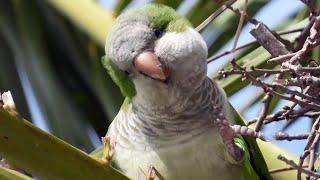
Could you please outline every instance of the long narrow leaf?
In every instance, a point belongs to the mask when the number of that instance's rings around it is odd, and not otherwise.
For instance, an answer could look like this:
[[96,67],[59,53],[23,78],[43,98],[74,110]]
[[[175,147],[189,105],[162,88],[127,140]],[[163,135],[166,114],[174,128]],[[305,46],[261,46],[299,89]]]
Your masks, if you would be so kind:
[[31,178],[25,175],[13,170],[5,168],[0,166],[0,179],[3,180],[31,180]]
[[114,19],[111,13],[106,10],[102,9],[95,1],[89,0],[46,0],[49,2],[62,13],[71,19],[73,23],[74,23],[84,30],[95,40],[103,47],[105,43],[105,39],[112,26]]
[[[89,150],[92,148],[92,143],[89,137],[84,133],[85,125],[80,112],[76,110],[62,89],[50,67],[48,55],[45,49],[42,29],[38,26],[37,17],[39,16],[29,14],[35,11],[35,6],[32,2],[18,1],[13,1],[14,3],[16,18],[19,30],[17,30],[8,23],[6,24],[9,26],[2,26],[3,31],[6,33],[7,40],[15,55],[14,58],[17,66],[24,67],[25,75],[30,84],[29,84],[37,104],[33,104],[30,108],[39,108],[43,116],[34,118],[40,118],[47,119],[53,133],[67,140],[74,145],[81,146]],[[62,121],[62,119],[67,119],[67,121]]]
[[128,4],[131,4],[129,3],[133,0],[118,0],[117,4],[116,5],[113,10],[113,13],[115,17],[117,17]]
[[86,180],[90,179],[95,180],[103,180],[112,179],[114,180],[127,179],[126,177],[107,165],[103,164],[87,155],[83,152],[73,147],[59,139],[41,130],[25,120],[14,117],[4,110],[0,109],[0,129],[0,155],[19,167],[24,169],[32,174],[44,179],[69,179]]

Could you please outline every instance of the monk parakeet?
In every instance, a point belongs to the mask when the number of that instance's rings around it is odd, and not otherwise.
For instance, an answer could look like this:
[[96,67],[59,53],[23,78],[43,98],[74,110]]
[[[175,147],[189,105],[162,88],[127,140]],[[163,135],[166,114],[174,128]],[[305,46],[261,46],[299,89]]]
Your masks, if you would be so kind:
[[172,9],[162,5],[150,4],[139,8],[128,11],[118,17],[108,37],[105,49],[106,55],[103,59],[103,63],[107,70],[126,98],[118,114],[109,127],[107,135],[110,139],[112,155],[111,162],[128,177],[135,179],[146,179],[155,172],[157,179],[181,180],[192,179],[210,180],[215,179],[270,179],[265,162],[253,137],[233,137],[240,134],[250,134],[258,138],[259,134],[243,126],[243,122],[228,103],[225,93],[218,85],[206,76],[207,70],[207,47],[202,37],[187,20],[178,14]]

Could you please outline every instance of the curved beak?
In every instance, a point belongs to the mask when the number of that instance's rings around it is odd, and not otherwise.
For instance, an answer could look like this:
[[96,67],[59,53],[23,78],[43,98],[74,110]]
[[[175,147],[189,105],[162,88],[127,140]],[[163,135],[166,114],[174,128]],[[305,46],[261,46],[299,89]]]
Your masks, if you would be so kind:
[[134,59],[134,65],[138,71],[152,78],[159,80],[164,81],[169,77],[170,73],[169,69],[163,66],[159,60],[159,59],[156,54],[150,51],[145,51],[141,53]]

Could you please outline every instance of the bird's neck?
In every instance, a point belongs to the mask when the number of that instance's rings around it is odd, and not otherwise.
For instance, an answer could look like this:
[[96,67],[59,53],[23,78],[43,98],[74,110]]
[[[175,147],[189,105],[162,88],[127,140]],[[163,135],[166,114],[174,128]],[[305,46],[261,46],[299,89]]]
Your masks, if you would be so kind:
[[199,87],[189,94],[176,90],[172,92],[164,90],[162,92],[157,89],[148,89],[148,92],[160,92],[157,94],[142,94],[135,97],[132,102],[132,108],[133,120],[136,126],[140,126],[141,132],[147,135],[158,137],[156,136],[164,137],[175,136],[178,134],[192,134],[196,135],[213,126],[212,119],[212,103],[216,102],[219,94],[217,89],[218,87],[207,78],[203,82]]

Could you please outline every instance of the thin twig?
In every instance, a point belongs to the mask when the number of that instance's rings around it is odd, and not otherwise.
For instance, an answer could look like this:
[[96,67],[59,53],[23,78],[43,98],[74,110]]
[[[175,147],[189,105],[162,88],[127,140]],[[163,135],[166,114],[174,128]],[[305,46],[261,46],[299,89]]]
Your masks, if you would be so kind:
[[309,134],[291,134],[291,135],[285,132],[277,132],[275,135],[276,140],[285,140],[289,141],[296,140],[304,140],[308,138]]
[[[231,70],[221,70],[219,73],[224,77],[235,74],[241,75],[242,79],[250,81],[252,85],[262,88],[266,94],[265,98],[262,100],[264,104],[261,112],[257,118],[247,122],[247,125],[255,123],[255,130],[258,134],[262,126],[269,123],[283,120],[287,120],[290,124],[300,117],[304,117],[317,118],[313,125],[310,133],[302,134],[288,134],[284,132],[280,132],[275,135],[276,139],[289,141],[306,139],[307,143],[303,153],[300,157],[298,164],[280,155],[278,158],[292,167],[274,170],[274,172],[278,172],[290,169],[297,169],[297,179],[300,180],[302,173],[306,174],[308,179],[320,178],[320,173],[315,172],[315,162],[317,158],[316,152],[320,139],[320,132],[319,128],[320,124],[320,67],[317,63],[316,59],[311,58],[309,55],[312,50],[320,44],[320,11],[314,5],[313,0],[300,0],[306,4],[310,11],[309,22],[304,28],[300,29],[302,32],[294,42],[290,42],[282,38],[279,33],[271,30],[263,23],[249,16],[245,10],[236,9],[230,5],[226,5],[229,9],[240,16],[240,20],[235,34],[234,43],[232,49],[208,58],[207,62],[211,62],[225,55],[232,54]],[[254,41],[250,42],[239,47],[237,45],[244,19],[256,26],[249,32],[255,37],[257,42],[269,52],[273,58],[268,60],[268,63],[276,63],[269,69],[250,67],[243,67],[237,64],[233,52],[246,48],[255,43]],[[274,97],[287,101],[291,104],[274,113],[269,114],[270,103]],[[272,84],[258,78],[262,75],[266,77],[272,74],[276,76]],[[309,166],[303,165],[305,161],[309,157]],[[292,43],[295,43],[295,48]]]
[[281,155],[280,156],[279,154],[278,159],[284,162],[292,167],[296,169],[300,169],[302,173],[318,178],[320,178],[320,174],[306,169],[300,167],[292,160],[290,160],[285,157]]
[[255,131],[260,131],[263,124],[263,121],[265,118],[267,116],[270,105],[271,99],[272,101],[273,95],[271,93],[267,93],[265,97],[262,102],[264,103],[262,110],[257,119],[257,121],[255,127]]
[[[316,159],[316,154],[315,149],[312,149],[310,152],[309,160],[308,169],[308,170],[313,171],[314,171],[314,166]],[[310,179],[310,176],[307,176],[306,179]]]
[[[282,168],[278,168],[272,169],[268,172],[272,174],[274,173],[285,172],[283,171],[297,170],[293,167],[284,167]],[[304,165],[303,168],[309,167],[308,166],[308,165]]]
[[[320,126],[320,117],[318,117],[316,121],[314,123],[312,127],[311,132],[307,139],[307,143],[304,149],[304,151],[300,158],[297,171],[297,179],[300,180],[301,180],[301,176],[302,168],[301,168],[304,162],[305,158],[309,155],[310,155],[310,151],[314,149],[315,144],[317,144],[319,140],[320,136],[320,134],[315,132],[319,131],[318,130]],[[308,176],[310,176],[309,174]]]
[[[259,21],[251,17],[246,14],[244,15],[246,16],[244,16],[247,21],[255,25],[259,23]],[[241,13],[239,9],[236,9],[231,6],[232,5],[227,5],[228,9],[229,9],[235,13],[241,16],[242,13]]]
[[[248,47],[253,45],[257,43],[257,42],[258,41],[254,40],[237,47],[236,49],[232,50],[225,51],[220,53],[221,54],[214,55],[210,57],[207,59],[207,63],[209,63],[224,56],[231,54],[229,53],[235,52]],[[276,32],[280,35],[284,35],[292,33],[300,32],[303,29],[301,28],[297,28],[299,29],[295,29],[286,31],[282,31]]]
[[[250,69],[249,69],[245,71],[253,76],[259,76],[262,74],[267,74],[264,76],[267,76],[271,74],[288,73],[293,72],[293,70],[291,69],[282,69],[284,68],[278,69],[264,69],[256,68],[253,66],[251,66]],[[229,71],[221,70],[219,72],[220,75],[227,76],[235,74],[239,74],[241,75],[244,73],[243,70],[235,70],[233,69]],[[299,69],[300,72],[311,73],[316,72],[320,72],[320,67],[303,67]],[[281,79],[273,81],[282,85],[288,85],[288,81],[287,81]],[[314,86],[316,82],[317,84],[317,81],[314,81]],[[291,82],[293,82],[292,80]]]
[[[233,37],[235,37],[234,42],[232,49],[232,52],[234,52],[235,48],[236,50],[237,45],[240,35],[241,30],[244,23],[245,15],[245,13],[247,9],[248,4],[248,0],[245,0],[244,9],[245,10],[241,11],[241,14],[238,25],[235,36]],[[233,56],[232,60],[234,58]]]
[[[215,19],[227,9],[227,5],[224,5],[222,6],[212,14],[205,20],[199,25],[194,29],[199,32],[201,31],[210,23]],[[235,0],[231,0],[226,3],[227,4],[231,5],[233,4],[237,1]]]
[[295,53],[289,53],[287,54],[281,55],[268,60],[267,62],[270,63],[281,63],[287,60],[295,55]]

